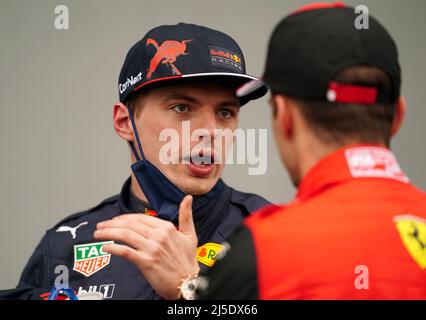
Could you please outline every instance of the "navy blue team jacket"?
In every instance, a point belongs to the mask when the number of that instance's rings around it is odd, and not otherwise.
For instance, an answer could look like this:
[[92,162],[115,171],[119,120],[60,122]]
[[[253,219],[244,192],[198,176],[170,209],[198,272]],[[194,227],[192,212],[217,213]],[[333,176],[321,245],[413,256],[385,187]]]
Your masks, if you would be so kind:
[[[107,199],[92,209],[72,215],[63,220],[51,229],[47,231],[28,262],[21,276],[17,289],[4,293],[3,297],[18,299],[35,299],[40,298],[40,293],[49,291],[54,285],[55,278],[59,275],[55,273],[55,267],[59,265],[66,265],[69,271],[69,287],[78,293],[85,291],[97,291],[103,293],[106,299],[160,299],[136,266],[124,259],[114,256],[104,256],[91,262],[78,259],[89,257],[89,250],[94,250],[93,255],[97,258],[96,245],[87,247],[83,245],[99,242],[92,237],[97,223],[125,213],[145,212],[149,209],[148,204],[142,202],[132,194],[130,188],[131,182],[130,177],[124,184],[120,194]],[[204,210],[194,213],[194,221],[198,238],[198,246],[208,243],[220,243],[224,241],[246,216],[270,203],[258,195],[240,192],[226,185],[224,189]],[[202,271],[210,267],[200,263],[200,267]],[[74,253],[77,247],[84,255]]]

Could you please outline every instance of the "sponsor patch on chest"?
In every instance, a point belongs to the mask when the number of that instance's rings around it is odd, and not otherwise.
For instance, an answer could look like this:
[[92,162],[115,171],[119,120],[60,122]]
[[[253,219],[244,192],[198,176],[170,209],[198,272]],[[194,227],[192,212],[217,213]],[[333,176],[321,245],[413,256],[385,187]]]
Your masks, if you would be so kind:
[[110,262],[111,254],[103,251],[102,246],[104,245],[113,243],[113,241],[108,241],[102,242],[76,245],[74,247],[74,265],[73,270],[82,274],[87,277],[92,275],[108,265]]

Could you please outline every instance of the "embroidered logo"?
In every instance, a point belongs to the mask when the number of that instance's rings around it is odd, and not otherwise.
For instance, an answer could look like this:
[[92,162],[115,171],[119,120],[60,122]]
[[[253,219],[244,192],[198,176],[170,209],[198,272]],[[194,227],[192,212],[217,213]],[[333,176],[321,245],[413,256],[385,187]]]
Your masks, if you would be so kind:
[[92,275],[108,265],[110,262],[111,254],[103,251],[102,246],[106,244],[115,243],[112,241],[108,241],[102,242],[76,245],[74,247],[74,265],[73,270],[82,274],[87,277]]
[[345,154],[349,170],[353,177],[380,177],[393,179],[408,183],[409,180],[401,169],[392,152],[384,148],[376,147],[356,147],[345,150]]
[[402,215],[396,216],[393,220],[400,235],[402,241],[405,247],[411,256],[421,269],[426,269],[426,220],[415,216],[409,215]]
[[152,45],[157,49],[157,51],[154,56],[151,60],[146,79],[150,79],[160,63],[167,64],[171,67],[173,75],[180,75],[182,74],[174,64],[179,56],[190,54],[186,52],[187,47],[187,43],[190,43],[193,39],[180,41],[172,40],[166,40],[159,46],[155,39],[148,38],[145,46]]
[[221,252],[224,247],[223,245],[215,243],[207,243],[197,248],[196,252],[197,258],[198,261],[210,267],[211,267],[215,264],[217,256]]
[[242,61],[241,56],[236,53],[224,48],[215,46],[209,46],[210,61],[213,66],[223,68],[229,69],[233,71],[242,72],[243,70],[242,65]]
[[72,236],[73,239],[76,239],[76,235],[77,229],[78,229],[83,226],[88,224],[88,222],[83,222],[74,227],[66,226],[61,226],[55,231],[58,232],[70,232]]

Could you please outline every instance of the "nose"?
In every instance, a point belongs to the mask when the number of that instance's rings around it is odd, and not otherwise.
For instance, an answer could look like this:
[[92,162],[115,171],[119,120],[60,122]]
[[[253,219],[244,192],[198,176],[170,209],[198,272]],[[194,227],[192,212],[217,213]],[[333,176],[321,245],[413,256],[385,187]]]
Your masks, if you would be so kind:
[[219,124],[215,112],[208,110],[202,113],[192,128],[194,131],[194,139],[200,140],[210,139],[214,139],[217,134],[217,129],[219,129]]

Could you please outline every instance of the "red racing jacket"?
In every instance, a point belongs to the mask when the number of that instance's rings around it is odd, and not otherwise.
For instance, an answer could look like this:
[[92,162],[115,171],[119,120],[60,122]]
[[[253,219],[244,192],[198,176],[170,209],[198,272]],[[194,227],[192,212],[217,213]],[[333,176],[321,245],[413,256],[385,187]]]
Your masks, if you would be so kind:
[[202,299],[216,298],[224,299],[426,299],[426,194],[411,184],[400,168],[392,152],[383,147],[371,145],[358,145],[343,148],[323,158],[309,171],[300,184],[296,198],[291,204],[282,206],[268,206],[246,219],[243,227],[239,228],[229,239],[227,253],[206,276],[209,284],[198,296]]

